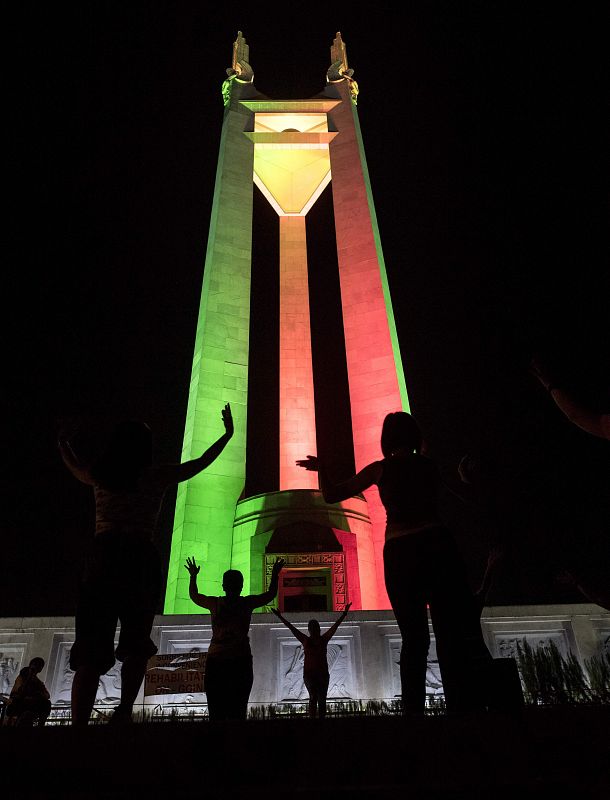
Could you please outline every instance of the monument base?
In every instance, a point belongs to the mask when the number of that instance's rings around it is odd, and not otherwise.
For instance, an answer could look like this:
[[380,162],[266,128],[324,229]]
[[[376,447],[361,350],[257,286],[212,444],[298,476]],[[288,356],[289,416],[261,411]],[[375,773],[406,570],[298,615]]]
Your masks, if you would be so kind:
[[[392,611],[352,611],[328,645],[328,658],[330,671],[329,700],[334,701],[396,701],[400,695],[399,661],[401,636]],[[515,657],[518,642],[527,641],[531,647],[553,643],[564,656],[571,651],[584,668],[586,659],[610,651],[610,612],[591,604],[573,605],[493,607],[484,609],[480,625],[493,658]],[[74,640],[74,618],[2,618],[0,622],[0,695],[8,695],[21,668],[37,655],[46,661],[40,677],[50,692],[54,710],[69,709],[73,674],[68,665],[69,652]],[[305,703],[308,696],[303,681],[303,651],[300,644],[272,614],[255,614],[252,619],[250,639],[254,665],[254,683],[250,699],[251,706]],[[159,654],[181,656],[207,652],[212,634],[209,614],[193,616],[156,616],[152,634]],[[201,692],[145,697],[143,687],[137,702],[144,709],[205,708],[206,696]],[[120,665],[117,661],[111,671],[101,678],[96,704],[101,709],[118,704],[120,696]],[[443,695],[432,630],[426,687],[431,703]],[[288,614],[291,623],[305,631],[311,613],[300,612]],[[323,631],[329,628],[337,616],[334,612],[315,613]]]

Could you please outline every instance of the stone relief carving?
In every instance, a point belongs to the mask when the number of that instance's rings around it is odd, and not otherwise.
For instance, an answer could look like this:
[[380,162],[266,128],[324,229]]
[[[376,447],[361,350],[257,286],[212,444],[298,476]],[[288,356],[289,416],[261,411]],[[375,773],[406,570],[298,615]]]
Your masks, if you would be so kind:
[[279,696],[280,700],[298,700],[307,698],[307,692],[303,682],[304,648],[299,644],[294,645],[284,644],[280,649],[280,672],[281,682]]
[[327,652],[330,675],[328,698],[352,698],[352,692],[350,691],[351,677],[351,673],[350,664],[348,658],[348,647],[338,642],[329,642]]
[[24,648],[4,648],[0,653],[0,695],[8,695],[10,692],[17,677],[23,661]]
[[557,647],[562,656],[566,657],[570,649],[564,632],[558,631],[545,634],[539,632],[533,633],[524,632],[519,634],[513,633],[506,635],[495,635],[496,651],[500,658],[518,658],[518,653],[517,644],[522,645],[525,640],[532,649],[549,646],[552,640]]
[[[304,650],[300,643],[288,641],[280,643],[280,676],[279,699],[283,701],[302,701],[308,699],[308,693],[303,681]],[[328,695],[328,699],[349,699],[354,696],[351,663],[348,642],[332,641],[328,645],[327,654],[330,676]]]
[[96,703],[109,704],[117,704],[120,702],[121,684],[121,673],[120,675],[121,666],[120,662],[115,662],[115,664],[108,674],[101,676],[98,691],[96,698]]
[[[54,705],[70,705],[71,699],[71,690],[74,673],[70,668],[69,663],[70,650],[73,643],[65,641],[60,643],[57,664],[57,670],[54,682],[54,689],[52,695],[52,701]],[[121,677],[120,672],[121,666],[120,662],[116,661],[113,667],[107,674],[101,676],[95,703],[105,705],[114,705],[120,702]]]
[[159,633],[159,647],[158,654],[182,653],[194,650],[205,652],[209,647],[212,635],[211,625],[207,624],[194,626],[190,628],[171,628],[161,629]]
[[[436,650],[436,645],[432,636],[427,661],[426,686],[426,694],[430,696],[443,695],[443,688],[439,665]],[[391,680],[393,697],[401,697],[400,659],[402,643],[400,639],[389,639],[390,657],[392,668]]]

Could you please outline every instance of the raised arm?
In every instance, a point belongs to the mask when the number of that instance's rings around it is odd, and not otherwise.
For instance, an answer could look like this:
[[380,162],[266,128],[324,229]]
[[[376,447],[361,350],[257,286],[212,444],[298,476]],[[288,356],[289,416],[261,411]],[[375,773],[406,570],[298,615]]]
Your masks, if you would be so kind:
[[197,605],[210,610],[216,598],[207,596],[199,593],[197,585],[197,576],[200,570],[200,568],[193,557],[187,557],[185,567],[189,573],[190,577],[189,590],[190,599]]
[[233,437],[234,427],[230,406],[227,402],[221,413],[226,432],[198,458],[176,465],[165,465],[158,468],[158,473],[163,481],[168,484],[182,482],[193,477],[213,463],[223,450],[228,442]]
[[272,608],[271,610],[302,644],[308,638],[307,635],[300,631],[295,627],[285,618],[282,615],[277,609]]
[[321,638],[325,640],[325,641],[329,641],[336,632],[340,625],[343,621],[347,615],[351,606],[351,602],[346,605],[344,610],[336,621],[329,630],[322,634]]
[[569,421],[587,433],[601,438],[610,439],[610,413],[598,411],[581,404],[578,400],[569,393],[556,385],[550,370],[537,357],[533,357],[530,363],[530,371],[540,382],[552,398],[556,405]]
[[247,597],[252,608],[257,608],[269,604],[277,595],[279,580],[279,574],[285,562],[282,558],[277,558],[273,566],[271,579],[269,587],[266,592],[256,595],[250,595]]
[[88,468],[79,461],[68,439],[61,437],[58,440],[58,448],[63,462],[73,475],[80,481],[89,485],[95,484]]
[[335,484],[330,479],[322,461],[315,456],[308,455],[306,459],[296,461],[297,465],[309,471],[317,471],[319,475],[319,486],[326,502],[331,503],[339,502],[362,492],[380,480],[382,472],[381,462],[374,462],[365,467],[347,481]]
[[582,405],[565,391],[557,387],[551,387],[547,390],[557,406],[569,421],[584,431],[592,435],[610,440],[610,413],[602,413]]

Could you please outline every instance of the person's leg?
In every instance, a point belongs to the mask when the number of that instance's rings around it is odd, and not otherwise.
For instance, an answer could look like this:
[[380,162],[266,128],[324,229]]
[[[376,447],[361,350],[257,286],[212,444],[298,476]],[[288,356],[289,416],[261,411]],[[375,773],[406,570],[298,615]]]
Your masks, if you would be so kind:
[[206,695],[208,710],[208,714],[210,721],[219,721],[227,718],[227,693],[231,691],[230,683],[227,687],[226,682],[225,662],[208,656],[206,663],[204,682],[204,690]]
[[37,713],[38,715],[39,725],[44,726],[50,714],[52,705],[50,700],[45,698],[41,698],[38,704],[38,709]]
[[244,678],[242,686],[243,687],[242,708],[242,718],[246,720],[248,712],[248,705],[253,683],[253,667],[252,658],[250,655],[244,668]]
[[317,717],[318,705],[318,686],[314,676],[310,674],[304,674],[304,683],[309,695],[308,712],[308,717],[313,718]]
[[5,724],[9,726],[16,726],[18,721],[19,716],[24,709],[23,703],[18,700],[14,700],[10,702],[6,709],[5,716]]
[[34,722],[35,715],[34,711],[30,708],[26,707],[18,716],[15,723],[15,727],[32,727]]
[[119,548],[121,563],[117,588],[119,613],[121,628],[115,657],[122,662],[121,675],[121,700],[112,717],[112,722],[117,723],[131,720],[135,701],[145,676],[148,659],[157,653],[157,648],[151,638],[151,634],[161,583],[160,557],[153,544],[146,540],[125,537]]
[[237,720],[247,720],[249,698],[253,682],[252,657],[233,659],[212,659],[208,657],[206,665],[204,687],[207,697],[209,718],[213,721],[230,719]]
[[95,538],[87,560],[84,578],[80,586],[75,619],[75,640],[70,653],[70,668],[75,672],[71,692],[71,706],[72,726],[83,727],[87,725],[95,702],[100,677],[111,669],[114,663],[114,639],[118,616],[113,594],[114,572],[114,538],[101,536]]
[[430,598],[430,610],[436,641],[437,652],[447,710],[457,712],[485,708],[485,688],[482,681],[476,679],[491,660],[491,656],[485,645],[473,595],[467,580],[465,566],[449,533],[445,531],[439,538],[438,549],[435,555],[436,568]]
[[72,725],[79,727],[87,726],[93,708],[101,674],[98,668],[89,664],[84,664],[76,668],[71,691],[71,707]]
[[20,701],[16,710],[16,714],[15,727],[29,727],[33,726],[36,715],[36,700],[30,697],[24,697]]
[[108,615],[102,610],[98,613],[85,605],[82,611],[80,623],[77,610],[76,637],[70,656],[70,666],[75,672],[71,692],[71,708],[72,724],[79,727],[87,725],[95,702],[100,676],[109,671],[114,663],[114,634],[116,626],[116,616],[111,611]]
[[227,718],[242,720],[246,720],[248,713],[248,704],[251,690],[253,683],[253,670],[251,657],[236,659],[232,666],[231,672],[232,674],[232,692],[227,686],[227,695],[229,706]]
[[425,602],[409,602],[398,606],[394,609],[402,637],[402,645],[400,657],[400,670],[402,693],[403,713],[424,713],[426,704],[426,687],[427,659],[430,641],[427,611]]
[[326,715],[326,704],[329,682],[329,677],[327,674],[320,682],[319,689],[318,702],[319,716],[322,720]]
[[210,680],[207,685],[206,697],[207,701],[208,715],[209,719],[213,722],[226,719],[226,712],[224,698],[224,693],[219,688],[214,680]]
[[422,586],[422,576],[424,568],[418,553],[418,543],[415,539],[416,534],[409,534],[399,539],[390,541],[384,548],[384,568],[386,588],[402,637],[402,645],[400,659],[400,671],[403,714],[425,712],[427,657],[430,642],[426,601]]
[[117,659],[122,662],[121,673],[121,699],[111,719],[116,723],[131,720],[135,701],[145,676],[148,660],[158,651],[150,636],[155,614],[148,612],[138,613],[122,614],[121,623],[121,629],[116,654]]
[[133,708],[138,692],[142,684],[145,674],[149,656],[140,654],[133,654],[124,658],[121,669],[121,699],[119,705],[115,708],[112,716],[110,722],[114,724],[132,721]]

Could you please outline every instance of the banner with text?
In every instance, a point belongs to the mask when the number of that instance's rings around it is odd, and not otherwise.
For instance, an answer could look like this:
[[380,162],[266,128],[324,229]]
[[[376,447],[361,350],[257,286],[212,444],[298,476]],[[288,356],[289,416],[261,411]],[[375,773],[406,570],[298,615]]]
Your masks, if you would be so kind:
[[207,653],[196,652],[192,653],[157,655],[149,659],[145,677],[144,696],[166,694],[185,694],[200,693],[204,691],[203,686],[206,659]]

